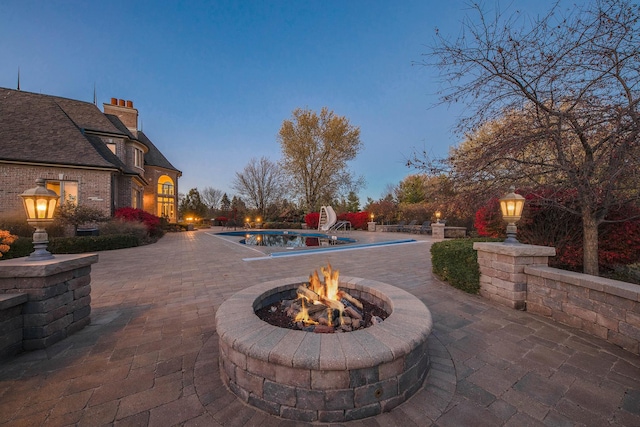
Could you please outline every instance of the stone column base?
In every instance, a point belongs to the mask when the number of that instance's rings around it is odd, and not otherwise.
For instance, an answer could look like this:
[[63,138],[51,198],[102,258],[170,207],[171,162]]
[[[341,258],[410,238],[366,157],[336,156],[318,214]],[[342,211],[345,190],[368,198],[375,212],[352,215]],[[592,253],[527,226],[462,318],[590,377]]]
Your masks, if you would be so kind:
[[556,254],[555,248],[551,247],[520,244],[508,244],[493,242],[476,242],[473,247],[477,252],[480,271],[480,294],[484,297],[509,307],[521,310],[526,310],[527,288],[527,279],[523,269],[528,265],[548,265],[548,257]]
[[41,261],[32,261],[27,258],[17,258],[0,262],[0,294],[27,294],[27,299],[22,308],[23,325],[22,334],[22,349],[29,350],[46,348],[90,324],[91,298],[90,273],[92,264],[98,262],[98,254],[82,254],[80,255],[56,255],[53,259]]
[[444,240],[445,236],[445,224],[443,223],[433,223],[431,224],[432,232],[432,238],[440,240]]

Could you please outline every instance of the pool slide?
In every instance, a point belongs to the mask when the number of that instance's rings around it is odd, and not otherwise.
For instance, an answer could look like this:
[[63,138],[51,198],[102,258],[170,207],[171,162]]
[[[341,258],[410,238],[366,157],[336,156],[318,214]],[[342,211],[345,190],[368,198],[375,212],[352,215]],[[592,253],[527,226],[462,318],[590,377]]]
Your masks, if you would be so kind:
[[337,220],[337,216],[335,212],[331,206],[322,206],[320,210],[320,218],[319,225],[318,229],[322,231],[327,231],[335,224]]

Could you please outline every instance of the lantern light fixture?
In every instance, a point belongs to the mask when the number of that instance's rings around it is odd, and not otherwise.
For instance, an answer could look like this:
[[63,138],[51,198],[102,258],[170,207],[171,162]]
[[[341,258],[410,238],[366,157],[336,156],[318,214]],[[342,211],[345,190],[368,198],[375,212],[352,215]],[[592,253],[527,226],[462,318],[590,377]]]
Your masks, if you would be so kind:
[[499,200],[503,218],[507,224],[507,237],[503,243],[514,244],[520,243],[516,240],[517,230],[515,223],[521,219],[523,209],[525,202],[525,197],[515,193],[515,187],[511,186],[509,192]]
[[54,215],[59,197],[55,192],[46,188],[44,179],[40,178],[36,180],[36,187],[24,191],[20,196],[22,198],[24,207],[27,217],[27,222],[36,228],[33,237],[34,253],[33,251],[26,260],[33,261],[52,259],[53,255],[47,250],[48,236],[45,226],[53,221]]
[[435,211],[436,223],[440,223],[441,213],[439,210],[437,211]]

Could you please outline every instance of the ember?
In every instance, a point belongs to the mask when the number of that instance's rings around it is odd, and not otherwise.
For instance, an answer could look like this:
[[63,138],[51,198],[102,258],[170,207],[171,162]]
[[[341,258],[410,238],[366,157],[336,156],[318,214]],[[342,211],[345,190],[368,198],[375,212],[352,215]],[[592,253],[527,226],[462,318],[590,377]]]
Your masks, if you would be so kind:
[[383,309],[366,301],[361,301],[339,288],[339,271],[334,270],[329,263],[326,268],[321,267],[321,272],[324,278],[324,282],[322,282],[316,270],[309,278],[309,283],[300,285],[296,290],[297,298],[293,299],[286,299],[256,311],[257,315],[263,320],[275,326],[320,333],[347,332],[364,328],[383,321],[388,315]]

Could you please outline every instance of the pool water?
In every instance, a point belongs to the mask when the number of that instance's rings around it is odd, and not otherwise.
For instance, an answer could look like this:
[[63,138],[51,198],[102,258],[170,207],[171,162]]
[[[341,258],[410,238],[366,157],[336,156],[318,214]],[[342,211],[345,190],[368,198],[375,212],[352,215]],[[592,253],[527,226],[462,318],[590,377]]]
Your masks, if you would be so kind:
[[356,243],[355,239],[319,233],[308,233],[287,231],[271,230],[254,231],[250,230],[248,231],[223,232],[218,234],[232,236],[243,236],[244,238],[239,243],[247,245],[268,247],[292,249],[311,247],[324,247]]

